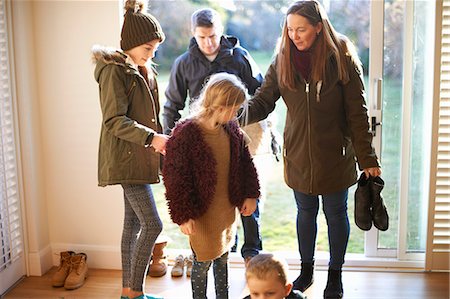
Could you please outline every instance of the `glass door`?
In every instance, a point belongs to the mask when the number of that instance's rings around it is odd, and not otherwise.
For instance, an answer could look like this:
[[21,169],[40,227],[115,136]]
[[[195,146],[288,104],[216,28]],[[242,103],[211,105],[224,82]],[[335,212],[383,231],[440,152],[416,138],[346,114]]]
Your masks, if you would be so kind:
[[385,233],[374,229],[366,233],[365,250],[366,256],[382,256],[395,257],[401,260],[423,260],[425,248],[428,198],[429,165],[431,134],[431,123],[432,75],[433,65],[429,62],[433,61],[434,27],[435,1],[414,1],[384,0],[386,1],[371,1],[371,53],[369,79],[368,105],[374,131],[374,143],[382,164],[385,185],[383,196],[389,212],[390,228]]

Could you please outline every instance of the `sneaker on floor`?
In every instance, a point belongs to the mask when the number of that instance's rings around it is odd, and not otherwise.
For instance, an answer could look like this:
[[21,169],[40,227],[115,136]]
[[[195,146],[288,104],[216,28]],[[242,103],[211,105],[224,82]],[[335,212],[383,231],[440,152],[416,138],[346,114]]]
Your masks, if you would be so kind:
[[191,255],[185,258],[186,270],[186,276],[189,277],[190,277],[192,272],[193,260],[194,258],[192,254]]
[[184,272],[184,259],[182,255],[180,255],[176,257],[174,266],[173,267],[171,271],[171,276],[174,277],[179,277],[183,276]]

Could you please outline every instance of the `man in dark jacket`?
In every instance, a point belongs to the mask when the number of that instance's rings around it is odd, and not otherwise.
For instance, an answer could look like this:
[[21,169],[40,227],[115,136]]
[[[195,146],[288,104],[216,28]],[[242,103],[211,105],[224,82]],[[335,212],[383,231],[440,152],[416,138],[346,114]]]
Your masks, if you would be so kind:
[[[262,75],[247,50],[240,46],[237,38],[223,35],[223,28],[219,14],[213,9],[202,9],[193,13],[191,21],[193,37],[190,42],[189,49],[183,54],[177,58],[172,67],[169,83],[165,93],[166,101],[163,112],[163,122],[164,132],[168,134],[181,117],[180,111],[184,109],[187,96],[189,91],[189,107],[193,103],[200,93],[203,86],[210,75],[220,72],[226,72],[237,75],[246,86],[249,93],[253,95],[262,82]],[[256,210],[251,216],[241,216],[244,230],[244,242],[241,253],[246,262],[262,250],[262,243],[259,230],[259,211],[258,206]],[[260,129],[262,135],[262,127]]]

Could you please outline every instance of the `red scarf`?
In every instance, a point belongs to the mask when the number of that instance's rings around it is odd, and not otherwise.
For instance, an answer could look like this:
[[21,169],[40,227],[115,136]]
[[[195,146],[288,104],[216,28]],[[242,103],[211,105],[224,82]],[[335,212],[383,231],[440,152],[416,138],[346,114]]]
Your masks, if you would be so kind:
[[296,47],[292,47],[293,56],[293,60],[295,68],[302,76],[305,80],[309,80],[311,72],[311,52],[307,51],[299,51]]

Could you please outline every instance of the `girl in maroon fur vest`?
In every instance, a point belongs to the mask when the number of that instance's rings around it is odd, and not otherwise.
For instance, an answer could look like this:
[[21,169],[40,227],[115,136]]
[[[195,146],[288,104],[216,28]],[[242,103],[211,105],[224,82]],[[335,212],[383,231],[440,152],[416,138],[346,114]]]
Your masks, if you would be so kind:
[[237,210],[245,216],[249,216],[255,211],[257,199],[260,195],[257,174],[246,144],[246,139],[234,119],[240,106],[244,103],[246,95],[245,87],[236,76],[225,73],[218,73],[211,76],[198,101],[200,105],[198,112],[188,119],[179,123],[175,128],[166,146],[166,154],[163,171],[163,175],[170,215],[173,221],[179,225],[182,232],[188,236],[194,255],[191,280],[193,298],[206,298],[207,272],[213,262],[216,298],[228,298],[228,252],[234,243],[236,214]]

